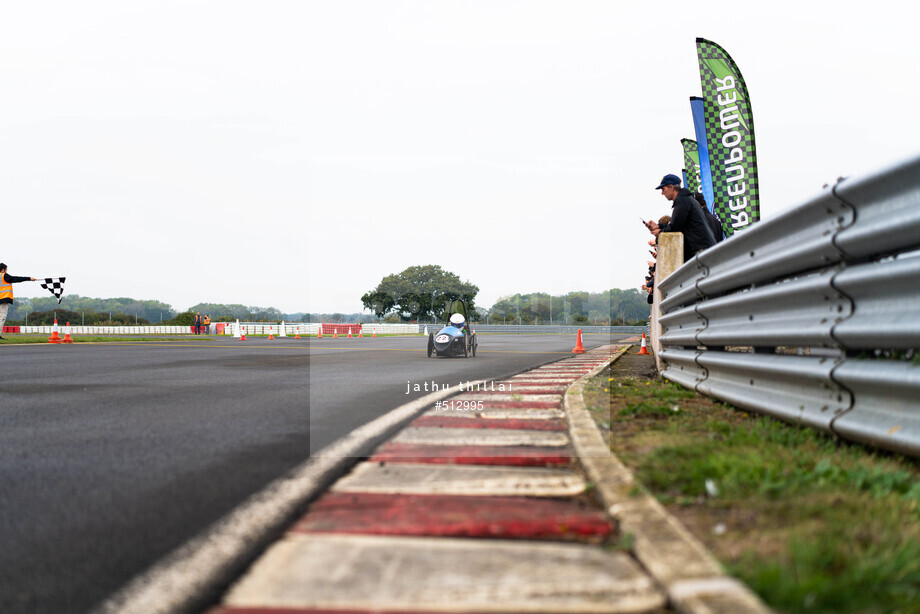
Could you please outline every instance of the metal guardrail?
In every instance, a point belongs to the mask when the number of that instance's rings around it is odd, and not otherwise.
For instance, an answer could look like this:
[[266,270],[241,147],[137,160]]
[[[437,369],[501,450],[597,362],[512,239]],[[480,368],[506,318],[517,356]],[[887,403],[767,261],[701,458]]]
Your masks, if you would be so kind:
[[[862,178],[841,180],[811,199],[700,253],[660,283],[660,357],[667,363],[662,375],[673,381],[741,407],[819,429],[842,438],[920,457],[920,366],[905,358],[920,348],[920,156]],[[739,347],[752,349],[749,353],[725,350]]]

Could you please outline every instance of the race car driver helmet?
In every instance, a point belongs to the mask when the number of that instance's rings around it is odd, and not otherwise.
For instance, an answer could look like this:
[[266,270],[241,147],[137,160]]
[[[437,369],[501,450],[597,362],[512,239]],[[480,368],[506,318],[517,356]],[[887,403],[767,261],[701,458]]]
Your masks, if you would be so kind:
[[463,315],[459,313],[454,313],[450,318],[450,322],[454,327],[458,328],[462,328],[465,322]]

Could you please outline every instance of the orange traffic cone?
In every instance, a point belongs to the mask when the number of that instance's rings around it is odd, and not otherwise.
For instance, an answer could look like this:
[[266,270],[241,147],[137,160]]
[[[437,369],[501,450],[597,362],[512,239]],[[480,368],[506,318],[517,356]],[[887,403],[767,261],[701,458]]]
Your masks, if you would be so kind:
[[347,336],[348,338],[352,338],[352,330],[349,326]]
[[52,343],[61,343],[62,341],[59,335],[59,331],[57,319],[55,317],[52,331],[52,335],[47,342]]
[[300,339],[299,330],[300,327],[298,326],[295,330],[295,339]]
[[67,322],[65,330],[65,335],[62,342],[65,343],[74,343],[74,341],[71,336],[71,327],[69,322]]
[[270,327],[270,334],[268,338],[268,340],[274,340],[273,333],[273,327]]
[[362,330],[360,329],[359,328],[359,332],[357,336],[360,338],[363,338]]
[[317,338],[322,338],[322,330],[323,326],[321,323],[318,328],[318,331]]
[[377,336],[376,333],[376,328],[374,328],[373,331],[372,337],[376,337]]
[[334,331],[333,338],[338,338],[337,332],[337,328],[334,328]]
[[582,329],[579,329],[577,335],[576,347],[572,351],[572,353],[577,354],[582,354],[586,352],[582,342]]
[[241,335],[240,339],[241,341],[245,341],[246,339],[245,331],[245,327],[242,327],[241,330]]
[[639,350],[638,355],[651,355],[649,351],[648,353],[646,342],[646,336],[644,332],[642,335],[640,352]]

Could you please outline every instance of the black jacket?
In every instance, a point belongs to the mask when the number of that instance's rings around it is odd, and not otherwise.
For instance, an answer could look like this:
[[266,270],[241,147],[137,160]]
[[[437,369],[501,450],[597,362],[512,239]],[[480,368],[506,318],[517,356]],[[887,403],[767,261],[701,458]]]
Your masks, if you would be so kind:
[[724,231],[720,219],[707,208],[701,208],[713,234],[715,242],[718,243],[724,239]]
[[[31,277],[24,277],[14,276],[4,273],[4,282],[9,284],[22,282],[31,280]],[[13,303],[13,299],[8,298],[0,299],[0,304],[7,303]]]
[[688,189],[684,188],[679,191],[673,203],[670,223],[660,228],[660,232],[681,232],[684,236],[684,262],[688,261],[698,252],[713,246],[715,242],[712,231],[697,200],[692,195]]

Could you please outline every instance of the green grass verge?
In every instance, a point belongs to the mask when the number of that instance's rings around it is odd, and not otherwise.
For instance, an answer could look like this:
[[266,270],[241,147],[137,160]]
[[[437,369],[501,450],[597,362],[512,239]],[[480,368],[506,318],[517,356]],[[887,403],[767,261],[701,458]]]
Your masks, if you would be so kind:
[[666,380],[642,375],[638,364],[646,358],[628,354],[608,372],[593,379],[585,397],[599,425],[610,433],[611,449],[633,469],[639,481],[717,555],[730,572],[745,582],[770,605],[781,612],[875,613],[920,612],[920,465],[917,460],[840,442],[819,432],[742,411],[698,395]]

